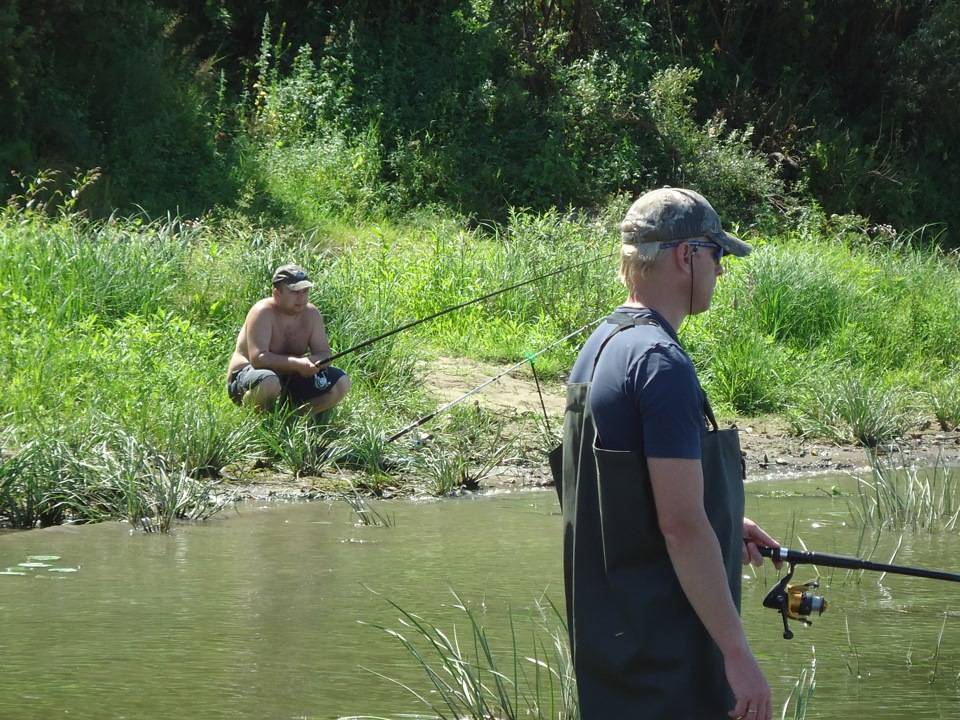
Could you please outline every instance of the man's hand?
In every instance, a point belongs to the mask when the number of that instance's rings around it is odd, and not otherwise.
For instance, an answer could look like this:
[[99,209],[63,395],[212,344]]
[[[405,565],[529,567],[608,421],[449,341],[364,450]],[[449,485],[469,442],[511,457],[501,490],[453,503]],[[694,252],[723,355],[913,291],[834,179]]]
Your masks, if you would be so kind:
[[735,698],[736,704],[728,715],[735,720],[771,720],[771,690],[749,648],[745,646],[728,655],[724,655],[724,666],[727,679]]
[[[743,547],[742,564],[746,565],[751,563],[758,567],[762,565],[763,559],[758,550],[758,546],[780,548],[780,543],[775,540],[754,522],[747,518],[743,519],[743,535],[744,543]],[[783,562],[778,559],[773,559],[774,565],[779,569]]]
[[294,371],[299,375],[306,378],[315,375],[320,368],[308,358],[304,357],[290,358],[290,362],[293,366]]
[[324,369],[329,366],[331,354],[330,352],[324,352],[320,353],[315,353],[310,355],[309,358],[314,364],[317,371]]

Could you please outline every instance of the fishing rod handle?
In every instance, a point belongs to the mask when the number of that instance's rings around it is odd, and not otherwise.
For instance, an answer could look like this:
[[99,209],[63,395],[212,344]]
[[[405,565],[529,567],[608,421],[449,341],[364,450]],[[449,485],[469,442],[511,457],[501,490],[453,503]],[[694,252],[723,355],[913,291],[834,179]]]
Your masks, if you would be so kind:
[[795,564],[813,564],[844,569],[865,570],[956,582],[960,582],[960,574],[921,568],[879,563],[854,557],[834,555],[814,552],[793,550],[784,547],[778,548],[758,547],[761,555]]
[[846,569],[878,569],[867,567],[867,561],[853,557],[826,554],[803,550],[795,550],[784,547],[775,548],[760,546],[758,550],[762,556],[795,564],[817,564]]

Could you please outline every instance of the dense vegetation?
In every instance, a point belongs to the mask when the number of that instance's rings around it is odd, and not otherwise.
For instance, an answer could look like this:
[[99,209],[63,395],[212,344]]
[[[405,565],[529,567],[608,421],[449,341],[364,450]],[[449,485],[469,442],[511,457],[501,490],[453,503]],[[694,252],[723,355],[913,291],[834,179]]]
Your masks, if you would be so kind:
[[171,211],[195,215],[218,203],[274,212],[310,224],[327,211],[360,213],[440,202],[480,218],[504,219],[506,207],[603,206],[611,194],[663,184],[696,185],[724,212],[748,220],[812,200],[831,213],[858,212],[876,223],[910,228],[930,223],[957,228],[960,175],[955,170],[960,131],[952,116],[960,101],[960,5],[942,0],[870,0],[855,3],[673,0],[449,0],[427,3],[405,0],[295,3],[217,0],[201,3],[179,0],[11,0],[0,14],[0,178],[12,192],[8,168],[31,174],[42,169],[102,168],[103,176],[87,202],[98,215],[144,207],[153,217]]
[[[208,499],[225,467],[248,469],[254,461],[301,476],[317,474],[335,452],[363,471],[355,483],[373,491],[414,481],[439,494],[472,484],[496,461],[553,442],[532,409],[511,428],[473,407],[439,417],[433,442],[385,444],[384,437],[434,406],[423,392],[424,362],[438,352],[511,362],[600,317],[623,297],[607,259],[432,322],[343,359],[356,388],[345,406],[318,423],[283,412],[258,417],[232,406],[223,390],[224,363],[246,311],[263,293],[275,265],[300,261],[319,281],[313,300],[323,309],[335,348],[344,348],[399,324],[556,267],[616,250],[616,221],[635,192],[662,183],[688,184],[704,192],[757,252],[728,268],[712,312],[689,321],[682,333],[712,398],[724,414],[784,413],[799,433],[874,446],[897,438],[931,415],[948,429],[960,425],[960,269],[943,228],[955,227],[957,182],[949,154],[959,131],[936,110],[956,100],[955,65],[942,60],[960,52],[960,16],[953,3],[871,2],[841,9],[832,3],[633,3],[593,0],[409,3],[283,3],[74,0],[64,3],[12,2],[0,16],[0,164],[16,169],[0,219],[0,522],[21,526],[121,516],[151,528],[213,511]],[[537,360],[554,377],[570,365],[573,342]]]

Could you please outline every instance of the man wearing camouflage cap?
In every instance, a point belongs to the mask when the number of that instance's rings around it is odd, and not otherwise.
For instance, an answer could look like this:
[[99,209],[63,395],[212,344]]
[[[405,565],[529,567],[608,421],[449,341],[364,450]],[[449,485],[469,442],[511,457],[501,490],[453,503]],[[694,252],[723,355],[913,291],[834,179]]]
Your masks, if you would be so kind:
[[757,547],[779,545],[744,514],[744,466],[735,429],[721,431],[676,332],[685,317],[708,310],[725,255],[744,256],[751,247],[722,229],[719,217],[704,197],[690,190],[665,188],[647,193],[634,202],[621,225],[620,278],[628,290],[628,299],[586,340],[569,378],[563,444],[551,457],[563,505],[565,585],[568,623],[583,720],[718,720],[726,717],[771,720],[770,689],[747,643],[739,616],[741,562],[762,563]]
[[250,405],[261,410],[269,409],[284,395],[297,407],[315,414],[331,408],[345,397],[350,388],[350,379],[343,371],[328,364],[331,352],[321,312],[307,299],[313,283],[304,269],[295,265],[285,265],[278,268],[273,275],[271,296],[260,300],[251,308],[239,333],[227,374],[227,393],[236,404]]

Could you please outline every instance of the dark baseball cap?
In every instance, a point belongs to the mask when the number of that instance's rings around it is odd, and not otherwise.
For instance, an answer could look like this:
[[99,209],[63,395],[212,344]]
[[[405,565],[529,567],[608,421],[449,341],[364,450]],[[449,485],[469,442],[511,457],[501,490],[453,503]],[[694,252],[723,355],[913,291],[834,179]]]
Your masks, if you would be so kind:
[[272,283],[274,287],[282,284],[287,286],[292,290],[297,291],[313,287],[312,282],[304,269],[296,265],[289,264],[277,268],[273,276]]
[[719,216],[707,200],[697,192],[686,189],[665,187],[645,193],[633,203],[621,224],[621,239],[623,244],[637,245],[687,240],[703,236],[719,244],[728,255],[745,256],[751,252],[751,246],[723,230]]

